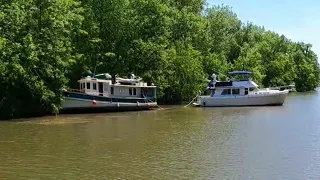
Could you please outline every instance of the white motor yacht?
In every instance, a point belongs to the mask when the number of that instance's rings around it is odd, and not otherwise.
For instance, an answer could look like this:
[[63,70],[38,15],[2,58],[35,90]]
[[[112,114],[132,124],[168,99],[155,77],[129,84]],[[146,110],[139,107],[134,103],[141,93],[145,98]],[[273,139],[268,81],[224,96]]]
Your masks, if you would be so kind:
[[[228,81],[217,81],[215,73],[213,74],[208,86],[207,89],[210,95],[201,95],[197,97],[197,102],[193,105],[198,106],[206,107],[237,106],[270,106],[283,105],[289,91],[287,90],[279,91],[281,90],[272,90],[268,89],[260,90],[257,84],[251,80],[250,76],[253,72],[243,71],[235,71],[227,73],[232,79]],[[234,78],[235,75],[241,78]]]

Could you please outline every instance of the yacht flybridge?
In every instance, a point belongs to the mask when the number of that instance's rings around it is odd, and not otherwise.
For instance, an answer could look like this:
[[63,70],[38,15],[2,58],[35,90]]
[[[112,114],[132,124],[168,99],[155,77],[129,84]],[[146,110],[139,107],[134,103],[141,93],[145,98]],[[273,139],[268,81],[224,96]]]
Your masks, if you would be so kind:
[[227,73],[232,79],[228,81],[217,81],[215,73],[213,74],[208,86],[206,89],[210,95],[202,95],[198,96],[197,101],[194,105],[197,106],[209,107],[230,106],[258,106],[283,105],[289,91],[287,90],[280,91],[278,90],[272,90],[268,89],[262,90],[259,89],[257,84],[250,78],[252,72],[244,71],[235,71]]

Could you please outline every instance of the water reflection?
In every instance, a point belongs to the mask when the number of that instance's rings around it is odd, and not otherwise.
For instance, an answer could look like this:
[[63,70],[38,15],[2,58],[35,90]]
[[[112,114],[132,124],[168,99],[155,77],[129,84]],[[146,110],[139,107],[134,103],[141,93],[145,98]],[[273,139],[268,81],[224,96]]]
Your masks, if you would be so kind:
[[153,111],[97,114],[66,115],[41,118],[25,121],[0,123],[0,178],[11,179],[172,179],[288,179],[296,178],[303,179],[319,177],[319,165],[320,127],[318,111],[320,99],[317,93],[306,95],[291,95],[284,106],[276,107],[218,108],[190,108],[176,107]]

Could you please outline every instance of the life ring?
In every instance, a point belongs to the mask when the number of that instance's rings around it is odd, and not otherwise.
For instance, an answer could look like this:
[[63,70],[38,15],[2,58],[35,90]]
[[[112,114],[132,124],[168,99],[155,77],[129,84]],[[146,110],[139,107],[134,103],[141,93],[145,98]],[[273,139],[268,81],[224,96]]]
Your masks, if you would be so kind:
[[96,100],[93,100],[92,103],[94,105],[97,103]]

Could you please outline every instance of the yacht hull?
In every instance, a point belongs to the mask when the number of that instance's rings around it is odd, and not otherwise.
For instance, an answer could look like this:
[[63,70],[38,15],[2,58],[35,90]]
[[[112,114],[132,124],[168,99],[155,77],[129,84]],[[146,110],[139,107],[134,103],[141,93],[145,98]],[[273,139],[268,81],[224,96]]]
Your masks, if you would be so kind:
[[288,91],[280,91],[282,92],[266,94],[241,95],[219,96],[215,97],[205,96],[199,96],[197,101],[196,106],[207,107],[222,107],[243,106],[280,106],[284,103],[288,93]]

